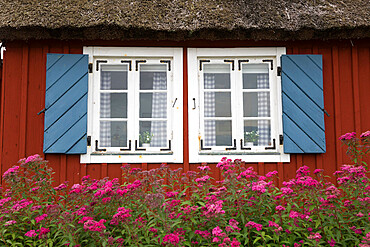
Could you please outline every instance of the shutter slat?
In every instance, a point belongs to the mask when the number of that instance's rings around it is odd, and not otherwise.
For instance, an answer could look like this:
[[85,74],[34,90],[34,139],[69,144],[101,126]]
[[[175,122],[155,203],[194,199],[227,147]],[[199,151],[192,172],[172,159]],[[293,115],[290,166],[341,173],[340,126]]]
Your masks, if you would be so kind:
[[[292,59],[298,60],[298,61],[303,59],[299,56],[309,56],[307,55],[289,55],[289,59],[287,55],[282,56],[282,61],[284,61],[284,66],[282,63],[282,81],[286,77],[290,78],[292,82],[296,84],[303,92],[317,104],[323,109],[323,100],[322,79],[321,75],[321,81],[313,81],[311,77],[307,76],[312,72],[304,66],[298,67],[296,63],[293,63]],[[300,57],[293,58],[293,56],[298,56]],[[321,87],[317,86],[321,84]]]
[[322,62],[322,55],[283,55],[281,59],[282,73],[282,93],[283,115],[284,149],[284,153],[326,153],[324,115],[322,109],[324,108],[323,93]]
[[79,60],[69,71],[61,76],[47,91],[47,95],[45,103],[46,108],[48,108],[73,86],[77,83],[87,75],[86,71],[80,69],[85,66],[85,61],[83,60]]
[[[69,150],[85,136],[84,130],[86,127],[87,116],[86,115],[77,122],[62,136],[51,146],[48,148],[50,149],[44,150],[48,153],[61,153],[68,154],[67,150]],[[85,141],[85,150],[87,146],[86,140]]]
[[48,54],[48,60],[50,56],[51,55],[52,55],[50,59],[55,60],[57,61],[53,63],[46,63],[51,67],[47,67],[46,76],[47,77],[46,84],[46,90],[48,90],[54,83],[58,81],[59,78],[63,76],[63,74],[68,73],[68,70],[72,68],[81,58],[81,55],[78,54]]
[[52,153],[77,154],[86,153],[87,147],[86,135],[87,127],[87,102],[88,80],[88,56],[79,54],[47,54],[46,90],[45,97],[45,106],[44,143],[44,153]]
[[63,135],[81,118],[86,115],[86,112],[87,108],[86,103],[87,95],[84,96],[84,97],[79,100],[76,104],[67,111],[63,117],[63,118],[59,119],[52,124],[45,132],[46,135],[44,139],[44,145],[45,149],[47,149],[57,141]]
[[[285,77],[285,80],[283,86],[283,97],[288,97],[289,100],[293,101],[293,103],[303,111],[308,116],[313,119],[313,120],[320,128],[324,130],[325,126],[324,125],[324,119],[321,115],[322,111],[312,99],[306,96],[306,94],[301,90],[287,77]],[[294,95],[294,98],[289,98],[290,95]],[[282,100],[285,101],[285,99]]]

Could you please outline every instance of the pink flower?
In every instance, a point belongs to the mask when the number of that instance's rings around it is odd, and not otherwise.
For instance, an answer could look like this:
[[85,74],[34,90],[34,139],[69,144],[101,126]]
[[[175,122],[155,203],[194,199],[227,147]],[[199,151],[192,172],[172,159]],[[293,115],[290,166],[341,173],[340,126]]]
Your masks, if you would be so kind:
[[208,166],[197,166],[199,167],[196,167],[202,171],[209,171],[210,169],[210,167]]
[[178,235],[176,234],[170,233],[172,234],[168,234],[163,237],[163,241],[162,245],[164,246],[168,244],[167,243],[171,244],[176,246],[179,242],[180,240]]
[[49,215],[45,214],[42,214],[44,215],[41,215],[35,218],[36,222],[37,223],[38,223],[43,220]]
[[215,236],[220,236],[222,232],[222,229],[218,226],[216,227],[212,230],[212,234]]
[[87,230],[99,232],[103,232],[102,231],[107,228],[104,225],[104,223],[107,221],[103,219],[102,218],[99,222],[92,220],[87,220],[84,224],[84,229]]
[[355,139],[356,137],[356,132],[349,132],[339,137],[339,140],[343,141],[348,140]]
[[195,179],[195,182],[202,183],[206,183],[208,180],[209,182],[210,176],[206,175],[207,176],[204,176],[200,178]]
[[279,205],[278,206],[277,205],[275,209],[277,210],[275,211],[282,211],[286,210],[283,206]]
[[213,242],[220,242],[220,239],[218,237],[214,237],[212,241]]
[[315,240],[318,242],[322,237],[320,233],[314,233],[316,234],[311,233],[309,237],[308,235],[308,239]]
[[39,239],[41,239],[47,236],[46,235],[46,234],[51,231],[49,230],[51,229],[42,227],[38,230],[37,231],[39,234]]
[[244,226],[250,228],[254,228],[258,231],[261,231],[263,227],[262,225],[254,222],[252,221],[250,221]]
[[274,170],[276,171],[269,172],[266,174],[266,178],[267,176],[268,178],[278,174],[278,171]]
[[3,225],[6,226],[12,225],[18,223],[14,220],[9,220],[11,221],[8,221]]
[[103,203],[107,203],[111,201],[111,197],[105,197],[107,198],[103,198],[102,201]]
[[6,179],[12,176],[16,176],[18,174],[19,170],[20,167],[18,166],[14,166],[8,169],[8,170],[4,172],[3,177],[5,179]]
[[25,236],[30,237],[32,238],[37,236],[38,234],[34,231],[36,230],[32,230],[28,231],[25,235]]
[[115,215],[114,214],[112,219],[110,223],[110,224],[114,225],[118,225],[120,221],[121,222],[124,222],[127,218],[131,217],[130,211],[131,213],[132,211],[131,209],[127,209],[123,207],[121,207],[117,209],[117,213]]
[[289,215],[290,218],[297,218],[301,215],[297,212],[292,210]]
[[370,137],[370,130],[369,130],[365,132],[360,135],[360,138],[363,138]]
[[332,237],[331,240],[328,241],[328,242],[331,247],[335,246],[336,242]]

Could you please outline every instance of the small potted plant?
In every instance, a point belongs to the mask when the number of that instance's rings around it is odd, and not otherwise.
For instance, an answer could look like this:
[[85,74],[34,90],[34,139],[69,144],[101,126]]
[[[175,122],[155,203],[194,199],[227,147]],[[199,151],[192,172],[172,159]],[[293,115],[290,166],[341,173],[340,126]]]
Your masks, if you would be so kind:
[[259,134],[258,136],[258,131],[254,130],[253,131],[247,132],[244,133],[244,138],[245,146],[252,146],[256,143],[258,142]]
[[146,131],[142,132],[139,136],[139,140],[142,145],[142,147],[150,147],[150,143],[152,139],[153,135],[154,134],[150,134],[152,133],[148,131]]

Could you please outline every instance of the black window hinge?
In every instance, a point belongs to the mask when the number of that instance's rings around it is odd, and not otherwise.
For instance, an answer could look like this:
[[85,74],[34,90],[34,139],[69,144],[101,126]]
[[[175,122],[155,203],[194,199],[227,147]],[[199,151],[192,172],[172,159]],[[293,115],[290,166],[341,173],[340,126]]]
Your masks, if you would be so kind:
[[91,146],[91,136],[87,136],[87,146]]
[[281,66],[278,66],[277,69],[277,76],[281,76],[282,70]]
[[284,139],[283,135],[279,135],[279,144],[282,145],[283,145]]
[[93,65],[94,64],[90,63],[88,65],[88,72],[91,73],[93,72]]

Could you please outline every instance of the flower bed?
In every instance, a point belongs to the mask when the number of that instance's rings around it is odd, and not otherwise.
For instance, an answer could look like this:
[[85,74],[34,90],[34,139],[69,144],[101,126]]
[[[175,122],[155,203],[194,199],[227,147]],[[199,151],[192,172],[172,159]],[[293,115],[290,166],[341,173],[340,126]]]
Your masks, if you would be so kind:
[[[99,180],[83,177],[80,184],[75,184],[68,189],[67,182],[52,188],[52,171],[38,155],[34,155],[20,161],[18,166],[14,166],[4,173],[3,178],[9,187],[3,191],[0,201],[0,243],[6,246],[177,246],[337,246],[370,246],[370,182],[366,174],[366,168],[359,164],[342,166],[336,173],[338,186],[327,181],[322,170],[316,170],[311,173],[306,165],[298,169],[295,178],[283,183],[285,187],[279,188],[273,183],[278,175],[275,170],[260,177],[251,167],[247,168],[240,160],[232,161],[224,158],[217,166],[222,172],[223,181],[212,181],[209,166],[199,166],[197,171],[183,173],[181,169],[173,170],[164,165],[157,169],[146,171],[136,168],[131,169],[129,165],[123,167],[123,184],[118,183],[118,179],[105,179]],[[370,134],[361,138],[364,148],[369,144]],[[345,140],[359,141],[352,138]]]

